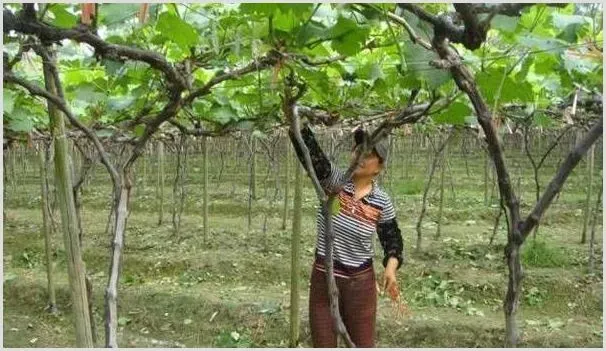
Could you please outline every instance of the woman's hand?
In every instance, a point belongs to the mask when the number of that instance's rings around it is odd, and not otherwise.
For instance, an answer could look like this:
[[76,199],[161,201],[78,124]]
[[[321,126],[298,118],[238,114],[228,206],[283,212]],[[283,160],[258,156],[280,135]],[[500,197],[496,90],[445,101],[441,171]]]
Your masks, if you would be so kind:
[[388,293],[391,298],[394,299],[399,295],[399,293],[396,276],[396,272],[398,265],[398,261],[395,257],[391,257],[388,261],[385,270],[383,278],[383,291]]

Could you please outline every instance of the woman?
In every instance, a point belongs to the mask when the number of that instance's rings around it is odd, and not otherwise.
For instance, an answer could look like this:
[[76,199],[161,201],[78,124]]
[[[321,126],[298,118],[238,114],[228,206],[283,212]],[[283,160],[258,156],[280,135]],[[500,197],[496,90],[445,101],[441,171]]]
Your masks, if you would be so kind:
[[[374,255],[372,248],[373,235],[376,230],[384,251],[383,265],[385,269],[383,277],[383,289],[390,292],[397,288],[396,273],[403,261],[403,246],[402,237],[396,221],[394,207],[388,195],[377,186],[375,179],[382,170],[387,160],[387,149],[384,144],[378,144],[369,155],[362,159],[351,180],[347,182],[338,196],[340,204],[339,212],[333,216],[333,226],[335,234],[334,247],[334,270],[340,297],[340,311],[345,325],[356,347],[374,347],[374,337],[377,302],[377,291],[372,259]],[[309,307],[311,330],[313,347],[337,347],[337,339],[330,310],[324,263],[325,244],[324,237],[324,218],[320,208],[317,217],[318,233],[316,247],[316,258],[312,268]],[[345,174],[330,162],[319,146],[310,128],[306,125],[301,131],[303,139],[309,150],[314,170],[323,188],[330,191]],[[305,166],[304,156],[291,131],[290,136],[299,160]],[[356,133],[356,145],[368,136],[359,129]]]

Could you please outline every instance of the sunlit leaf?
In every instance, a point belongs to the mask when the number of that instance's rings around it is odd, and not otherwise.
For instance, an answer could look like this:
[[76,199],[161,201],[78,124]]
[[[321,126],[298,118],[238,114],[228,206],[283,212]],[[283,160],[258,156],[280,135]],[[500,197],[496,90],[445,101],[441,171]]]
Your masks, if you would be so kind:
[[491,21],[491,28],[498,29],[505,32],[513,32],[516,30],[519,20],[518,18],[509,16],[499,15],[495,15]]
[[255,13],[263,15],[268,16],[276,12],[278,8],[278,4],[264,3],[241,3],[239,6],[240,11],[245,14],[247,13],[251,14]]
[[238,116],[232,108],[228,106],[222,106],[211,109],[210,114],[210,118],[214,121],[220,124],[224,124],[230,122],[231,120],[238,119]]
[[34,127],[34,123],[33,118],[28,111],[22,108],[17,108],[11,113],[11,117],[8,124],[8,128],[16,132],[30,132]]
[[51,23],[56,26],[62,28],[71,28],[75,26],[78,21],[78,17],[74,14],[68,11],[67,8],[72,5],[60,4],[52,4],[48,11],[52,13],[54,18]]
[[75,99],[83,101],[90,103],[94,103],[105,99],[106,95],[98,90],[94,85],[88,83],[84,83],[77,88],[75,92]]
[[490,104],[494,103],[495,99],[498,97],[500,103],[506,103],[515,101],[526,102],[533,101],[534,94],[531,84],[526,81],[515,81],[509,76],[503,77],[503,73],[502,70],[492,69],[484,72],[479,72],[476,76],[476,81],[481,92],[486,101]]
[[547,115],[546,114],[538,112],[534,114],[533,118],[533,122],[536,126],[540,126],[541,127],[546,128],[552,125],[553,125],[554,120]]
[[579,24],[590,23],[590,19],[584,16],[574,15],[568,15],[556,12],[552,14],[552,20],[555,27],[559,29],[563,29],[573,24]]
[[115,97],[110,97],[108,100],[108,107],[113,110],[115,111],[119,111],[127,108],[131,106],[135,102],[135,98],[132,96],[119,96]]
[[573,54],[565,54],[564,64],[565,68],[570,72],[575,71],[582,74],[588,74],[594,71],[598,67],[598,63]]
[[134,132],[135,136],[140,137],[144,134],[145,128],[145,126],[140,124],[141,125],[137,125],[134,129]]
[[537,53],[534,57],[534,71],[539,74],[549,74],[554,72],[554,71],[560,63],[557,57],[551,53]]
[[437,88],[452,78],[448,70],[443,70],[430,65],[430,61],[435,60],[440,58],[436,54],[416,44],[407,45],[404,52],[408,71],[418,80],[426,82],[428,88],[433,89]]
[[104,59],[102,62],[105,68],[108,75],[114,76],[119,74],[125,71],[126,70],[126,66],[122,63],[114,60],[108,59]]
[[453,102],[447,109],[434,118],[434,121],[437,123],[449,124],[454,125],[462,125],[466,124],[466,118],[472,114],[472,110],[467,104],[460,102]]
[[99,5],[98,11],[100,22],[106,25],[119,25],[125,23],[125,19],[134,18],[138,12],[140,8],[141,4],[130,3],[104,3]]
[[336,23],[330,30],[330,37],[333,38],[331,44],[332,48],[341,54],[350,56],[358,53],[364,44],[369,33],[369,29],[364,26],[359,26],[355,21],[341,16]]
[[337,197],[332,203],[332,205],[330,211],[331,215],[335,216],[336,215],[339,213],[340,209],[341,208],[339,199]]
[[199,36],[195,28],[175,15],[168,12],[164,12],[159,17],[156,27],[165,37],[174,42],[184,51],[188,50],[198,42]]
[[561,53],[568,47],[567,43],[562,40],[554,38],[543,38],[532,35],[523,35],[518,38],[518,42],[523,45],[532,49],[537,49],[549,52],[557,53]]
[[4,88],[3,93],[3,110],[5,114],[8,113],[10,114],[13,110],[14,105],[16,97],[16,93],[10,90]]
[[381,67],[381,65],[377,62],[371,62],[364,65],[358,72],[359,78],[369,80],[372,84],[378,79],[385,77]]

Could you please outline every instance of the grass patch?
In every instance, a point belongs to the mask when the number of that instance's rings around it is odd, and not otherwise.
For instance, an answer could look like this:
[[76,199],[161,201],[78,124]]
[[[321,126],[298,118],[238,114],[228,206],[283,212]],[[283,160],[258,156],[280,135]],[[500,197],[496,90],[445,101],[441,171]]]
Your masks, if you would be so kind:
[[523,264],[534,267],[553,268],[563,267],[571,264],[570,255],[563,249],[552,245],[548,245],[544,240],[531,240],[523,247],[522,256],[522,260]]
[[417,195],[422,194],[425,186],[425,183],[423,179],[415,179],[402,182],[394,182],[394,190],[398,193],[404,195]]

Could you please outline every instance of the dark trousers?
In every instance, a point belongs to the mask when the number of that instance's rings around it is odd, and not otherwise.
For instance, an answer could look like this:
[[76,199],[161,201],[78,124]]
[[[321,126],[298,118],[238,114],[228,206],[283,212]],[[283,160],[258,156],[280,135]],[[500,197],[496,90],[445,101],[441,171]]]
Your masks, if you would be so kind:
[[[339,291],[339,305],[341,316],[349,334],[356,347],[374,347],[374,338],[377,303],[377,296],[375,275],[372,266],[367,269],[347,278],[337,276],[336,280]],[[314,266],[312,269],[309,304],[310,323],[313,347],[337,347],[337,336],[335,332],[333,319],[330,312],[330,306],[325,273]]]

